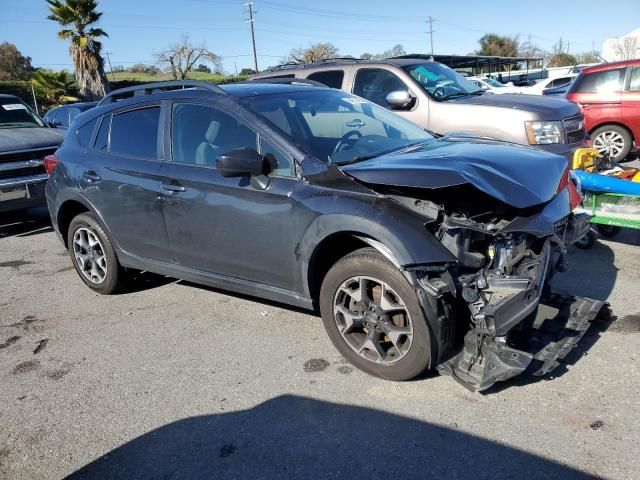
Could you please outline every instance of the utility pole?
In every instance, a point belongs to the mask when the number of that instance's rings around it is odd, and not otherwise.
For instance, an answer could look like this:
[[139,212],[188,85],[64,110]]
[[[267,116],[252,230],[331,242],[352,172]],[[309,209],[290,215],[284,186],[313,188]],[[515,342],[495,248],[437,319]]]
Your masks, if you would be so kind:
[[431,16],[428,16],[429,29],[428,33],[430,34],[430,47],[432,57],[434,53],[433,44],[433,32],[434,34],[433,27],[433,20]]
[[105,54],[106,54],[109,66],[112,79],[114,82],[116,80],[114,75],[111,63],[109,54],[110,52],[109,50],[105,50]]
[[251,1],[245,4],[245,6],[248,6],[249,17],[248,21],[250,25],[252,39],[253,53],[254,61],[254,65],[256,73],[258,73],[258,66],[256,49],[255,36],[254,28],[253,7],[254,2]]

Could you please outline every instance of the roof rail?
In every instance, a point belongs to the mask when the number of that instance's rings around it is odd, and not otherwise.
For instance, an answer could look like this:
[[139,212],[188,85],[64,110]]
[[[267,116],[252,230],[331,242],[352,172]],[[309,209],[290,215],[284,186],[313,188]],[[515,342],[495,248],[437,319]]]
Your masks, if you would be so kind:
[[313,80],[298,78],[286,78],[270,77],[272,78],[255,79],[249,80],[245,82],[238,82],[241,83],[265,83],[274,84],[297,85],[312,86],[317,87],[321,87],[328,88],[328,86],[322,83]]
[[261,73],[283,70],[300,68],[301,69],[314,67],[315,66],[341,62],[346,63],[346,62],[357,63],[363,61],[362,59],[358,59],[353,57],[335,57],[333,58],[329,58],[310,63],[302,63],[290,62],[278,65],[265,70]]
[[132,86],[115,90],[104,96],[97,105],[112,103],[119,100],[124,94],[124,98],[139,96],[149,95],[166,90],[179,89],[198,89],[207,90],[218,93],[227,94],[223,89],[216,85],[205,81],[185,80],[176,81],[158,82]]

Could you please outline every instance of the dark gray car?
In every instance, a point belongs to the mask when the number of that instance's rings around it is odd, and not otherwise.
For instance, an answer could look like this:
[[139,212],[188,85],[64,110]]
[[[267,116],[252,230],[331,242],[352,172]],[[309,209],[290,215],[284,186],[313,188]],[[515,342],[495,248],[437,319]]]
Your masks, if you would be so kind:
[[489,137],[533,147],[570,158],[577,147],[585,147],[585,132],[583,115],[577,105],[560,98],[548,98],[532,95],[507,94],[497,95],[486,94],[476,85],[445,65],[422,58],[393,58],[382,60],[368,61],[343,59],[303,65],[284,65],[256,75],[252,79],[279,78],[300,78],[312,80],[352,93],[384,107],[429,130],[440,134],[458,133]]
[[45,167],[45,157],[53,153],[62,140],[62,133],[54,129],[45,127],[41,119],[23,102],[17,97],[10,95],[0,95],[0,212],[3,212],[44,205],[44,188],[48,177]]
[[[467,136],[434,137],[415,125],[363,99],[336,90],[306,86],[255,84],[226,85],[222,88],[207,84],[176,82],[113,92],[101,105],[77,117],[56,154],[57,164],[47,186],[47,200],[53,224],[67,248],[78,275],[90,288],[105,295],[120,290],[132,269],[144,270],[320,311],[328,334],[340,352],[362,370],[387,379],[404,380],[436,366],[473,389],[482,389],[524,371],[535,356],[510,341],[509,333],[537,311],[554,270],[563,267],[563,247],[579,239],[588,229],[588,218],[571,213],[581,199],[563,158],[534,149]],[[569,297],[561,312],[571,312],[568,325],[577,332],[560,340],[544,355],[554,361],[562,357],[581,336],[601,304]]]

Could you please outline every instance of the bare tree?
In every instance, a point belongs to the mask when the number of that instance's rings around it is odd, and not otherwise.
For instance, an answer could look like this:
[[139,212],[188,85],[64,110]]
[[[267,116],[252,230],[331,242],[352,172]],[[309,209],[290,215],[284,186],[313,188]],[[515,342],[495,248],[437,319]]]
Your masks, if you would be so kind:
[[620,60],[629,60],[637,58],[640,54],[640,42],[638,37],[632,36],[626,36],[617,39],[614,41],[612,46],[616,56]]
[[190,43],[188,35],[185,35],[180,42],[161,52],[155,54],[156,61],[159,65],[167,67],[171,73],[174,80],[185,80],[189,72],[193,71],[195,65],[199,62],[207,61],[213,65],[216,72],[222,71],[221,57],[207,49],[205,45],[195,46]]
[[338,54],[338,49],[332,43],[316,43],[307,48],[298,48],[291,51],[289,55],[284,61],[283,63],[312,63],[333,58],[335,58]]

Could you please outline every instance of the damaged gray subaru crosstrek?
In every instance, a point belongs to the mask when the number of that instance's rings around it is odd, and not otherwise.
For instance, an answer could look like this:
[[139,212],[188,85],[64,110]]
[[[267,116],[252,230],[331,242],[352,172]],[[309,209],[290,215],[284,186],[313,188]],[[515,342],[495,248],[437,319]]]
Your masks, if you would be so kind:
[[[553,293],[548,286],[554,270],[563,269],[565,248],[588,230],[588,219],[571,213],[581,199],[564,158],[541,151],[483,138],[451,135],[438,138],[382,108],[347,93],[294,80],[214,86],[193,81],[146,85],[112,92],[96,108],[77,116],[50,163],[55,166],[45,191],[52,220],[82,281],[103,295],[119,291],[132,270],[143,270],[320,311],[327,331],[336,348],[355,366],[375,376],[404,381],[436,367],[471,389],[481,390],[518,374],[535,364],[536,373],[549,372],[584,333],[602,303]],[[564,312],[564,342],[523,347],[548,311]]]

